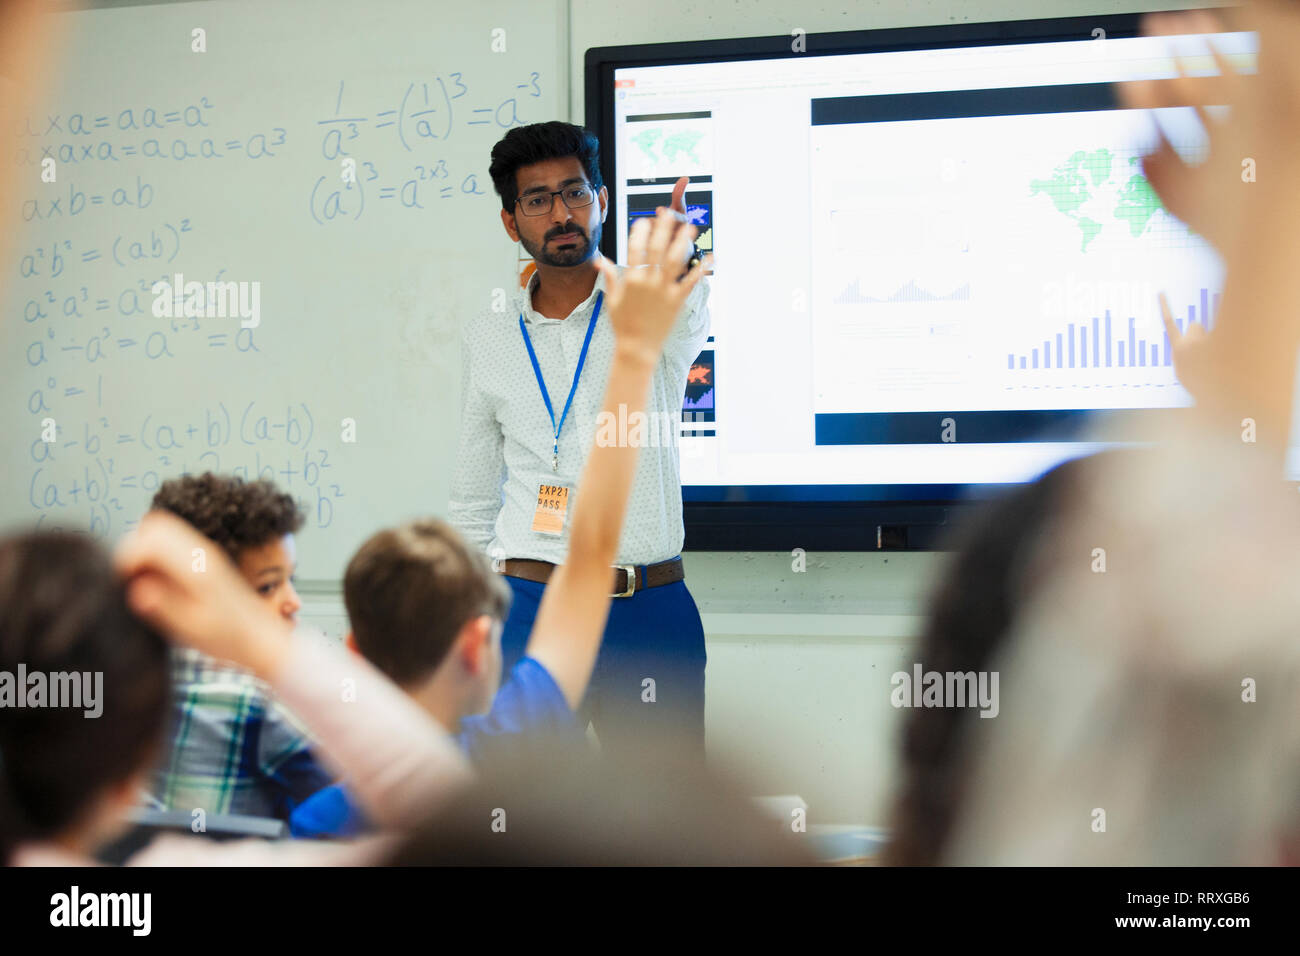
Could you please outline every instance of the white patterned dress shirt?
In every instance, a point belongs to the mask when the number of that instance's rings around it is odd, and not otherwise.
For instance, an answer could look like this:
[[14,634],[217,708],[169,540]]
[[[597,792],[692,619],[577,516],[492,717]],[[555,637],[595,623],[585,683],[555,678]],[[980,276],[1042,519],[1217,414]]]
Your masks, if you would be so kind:
[[[603,302],[571,408],[559,434],[558,471],[552,468],[554,433],[519,326],[521,311],[550,397],[556,422],[560,421],[597,298],[607,284],[600,274],[589,297],[564,319],[548,318],[533,310],[531,294],[540,277],[536,273],[514,294],[509,312],[486,311],[468,320],[462,335],[462,397],[460,435],[448,519],[466,538],[494,558],[522,558],[564,563],[577,496],[577,484],[594,439],[614,349],[614,337]],[[709,337],[708,279],[702,279],[686,300],[653,374],[646,406],[647,422],[617,556],[617,564],[650,564],[679,555],[684,541],[679,448],[677,437],[688,370]],[[569,487],[568,509],[562,536],[531,531],[540,484],[563,484]]]

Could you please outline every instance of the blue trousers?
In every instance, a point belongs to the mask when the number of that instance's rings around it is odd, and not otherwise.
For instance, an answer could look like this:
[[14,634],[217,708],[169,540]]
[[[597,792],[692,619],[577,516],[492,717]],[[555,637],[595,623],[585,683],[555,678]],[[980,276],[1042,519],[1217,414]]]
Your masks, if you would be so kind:
[[[605,753],[634,751],[647,744],[671,747],[675,752],[704,757],[705,641],[699,611],[683,580],[679,582],[639,591],[627,598],[613,598],[603,640],[588,692],[576,716],[583,727],[590,721]],[[546,585],[506,575],[514,599],[502,635],[503,673],[507,673],[522,656]]]

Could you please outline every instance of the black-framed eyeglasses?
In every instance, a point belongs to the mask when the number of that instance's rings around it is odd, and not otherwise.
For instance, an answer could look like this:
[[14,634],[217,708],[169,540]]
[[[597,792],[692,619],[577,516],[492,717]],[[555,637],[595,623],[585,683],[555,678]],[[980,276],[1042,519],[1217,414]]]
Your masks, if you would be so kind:
[[595,190],[588,184],[572,185],[556,191],[532,193],[516,200],[525,215],[530,216],[546,215],[552,210],[555,195],[559,195],[567,208],[573,210],[591,205],[595,198]]

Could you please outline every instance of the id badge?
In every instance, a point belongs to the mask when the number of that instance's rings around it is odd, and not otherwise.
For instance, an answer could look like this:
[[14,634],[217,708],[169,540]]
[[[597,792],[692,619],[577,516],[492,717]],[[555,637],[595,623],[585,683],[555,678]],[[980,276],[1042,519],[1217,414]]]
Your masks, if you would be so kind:
[[562,535],[566,518],[569,498],[569,488],[562,485],[540,484],[538,490],[536,507],[532,527],[533,532],[554,536]]

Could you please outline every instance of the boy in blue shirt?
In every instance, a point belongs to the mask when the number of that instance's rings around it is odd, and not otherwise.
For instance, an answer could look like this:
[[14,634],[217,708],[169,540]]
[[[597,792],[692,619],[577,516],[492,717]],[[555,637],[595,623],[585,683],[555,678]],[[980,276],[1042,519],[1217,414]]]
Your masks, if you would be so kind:
[[[351,628],[345,642],[403,689],[451,733],[474,764],[484,763],[492,752],[520,744],[524,735],[570,735],[581,741],[571,705],[545,665],[528,655],[521,659],[494,697],[491,693],[501,673],[500,637],[511,599],[510,590],[481,555],[448,524],[438,519],[424,519],[379,532],[366,541],[349,563],[344,580],[344,595]],[[293,835],[302,837],[353,836],[369,828],[341,782],[316,793],[296,808],[289,821]],[[582,660],[562,660],[554,664],[562,673],[570,663],[581,668]]]
[[[610,595],[625,584],[613,566],[639,453],[634,444],[597,442],[592,446],[576,493],[546,485],[538,489],[537,524],[572,521],[568,559],[552,576],[543,595],[524,654],[501,688],[501,635],[511,593],[484,557],[445,522],[429,519],[381,531],[366,541],[350,562],[343,583],[351,628],[347,643],[401,687],[454,735],[475,763],[500,750],[529,745],[539,735],[582,736],[573,715],[589,684],[609,611]],[[600,415],[628,419],[644,411],[652,375],[683,302],[705,269],[681,270],[696,232],[662,208],[654,220],[637,220],[629,237],[629,268],[621,274],[605,259],[599,264],[606,278],[607,312],[617,342]],[[298,836],[351,836],[367,825],[342,782],[309,797],[290,817],[291,831]]]

